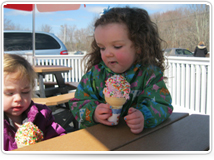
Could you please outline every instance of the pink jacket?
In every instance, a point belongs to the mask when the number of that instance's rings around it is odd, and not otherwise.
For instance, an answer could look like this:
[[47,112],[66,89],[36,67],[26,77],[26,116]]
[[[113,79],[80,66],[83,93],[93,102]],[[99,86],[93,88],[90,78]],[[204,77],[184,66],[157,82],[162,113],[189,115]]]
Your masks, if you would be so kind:
[[[54,137],[59,136],[66,134],[66,131],[58,124],[54,121],[54,116],[53,118],[52,112],[46,105],[38,104],[37,104],[32,101],[29,107],[24,113],[25,113],[27,117],[24,120],[26,121],[33,122],[39,129],[43,131],[44,135],[44,140],[49,139]],[[4,117],[4,150],[7,151],[15,149],[17,149],[17,146],[15,140],[15,135],[16,131],[14,127],[10,125],[9,119],[5,114]]]

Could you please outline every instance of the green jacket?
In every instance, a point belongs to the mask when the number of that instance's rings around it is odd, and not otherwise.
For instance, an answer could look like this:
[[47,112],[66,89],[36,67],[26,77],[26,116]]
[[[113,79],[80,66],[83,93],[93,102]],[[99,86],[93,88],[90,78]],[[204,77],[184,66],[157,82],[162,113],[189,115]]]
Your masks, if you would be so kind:
[[[144,67],[138,64],[134,64],[129,70],[122,74],[131,85],[131,89],[130,98],[124,105],[121,114],[122,117],[126,116],[129,108],[133,107],[139,110],[143,113],[145,121],[143,126],[146,128],[151,128],[156,126],[168,118],[171,114],[173,110],[173,106],[171,104],[172,101],[171,96],[163,80],[163,73],[159,68],[154,66]],[[69,101],[69,105],[72,113],[79,124],[80,129],[95,125],[96,123],[93,119],[93,115],[97,105],[101,103],[106,103],[104,97],[103,90],[105,86],[105,81],[110,77],[116,73],[107,68],[103,61],[98,64],[94,66],[90,71],[83,76],[76,90],[75,97]]]

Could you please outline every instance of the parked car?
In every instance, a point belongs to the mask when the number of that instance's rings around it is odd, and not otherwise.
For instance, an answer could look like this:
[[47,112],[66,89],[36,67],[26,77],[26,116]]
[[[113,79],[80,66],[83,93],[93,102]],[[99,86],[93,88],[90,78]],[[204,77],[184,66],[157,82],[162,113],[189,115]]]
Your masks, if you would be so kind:
[[165,56],[176,56],[189,57],[193,57],[193,53],[190,51],[186,49],[180,48],[169,48],[165,50],[164,53]]
[[83,55],[85,54],[81,51],[78,51],[73,54],[75,55]]
[[[4,33],[4,53],[15,54],[25,54],[34,52],[32,50],[32,35],[33,37],[32,31],[23,31],[5,30]],[[52,33],[42,32],[35,32],[35,55],[68,55],[68,53],[67,49],[61,40],[56,36]]]

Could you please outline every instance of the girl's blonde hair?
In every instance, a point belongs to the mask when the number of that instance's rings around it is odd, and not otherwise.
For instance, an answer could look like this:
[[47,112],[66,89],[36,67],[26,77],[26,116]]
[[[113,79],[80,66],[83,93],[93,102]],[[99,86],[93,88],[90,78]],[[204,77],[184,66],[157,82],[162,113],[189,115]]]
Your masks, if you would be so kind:
[[[163,71],[165,70],[165,64],[164,62],[165,60],[161,46],[163,42],[164,48],[166,47],[166,42],[160,38],[158,31],[157,25],[151,21],[151,20],[146,10],[138,8],[132,8],[126,7],[124,8],[113,8],[111,9],[100,17],[100,18],[96,20],[95,25],[94,24],[95,29],[100,25],[106,25],[112,23],[121,23],[126,25],[128,29],[128,36],[135,46],[136,50],[140,50],[142,52],[139,54],[137,54],[137,63],[143,64],[141,65],[143,66],[154,65],[158,67]],[[95,65],[102,61],[100,52],[100,48],[97,45],[95,39],[94,39],[91,45],[92,47],[92,51],[85,56],[83,60],[86,62],[85,65],[86,72],[87,72]]]
[[16,81],[17,80],[21,80],[19,79],[27,78],[30,83],[32,88],[34,88],[35,84],[35,80],[37,77],[37,75],[31,65],[25,58],[18,55],[12,54],[4,54],[4,76],[8,75],[12,73],[17,73]]

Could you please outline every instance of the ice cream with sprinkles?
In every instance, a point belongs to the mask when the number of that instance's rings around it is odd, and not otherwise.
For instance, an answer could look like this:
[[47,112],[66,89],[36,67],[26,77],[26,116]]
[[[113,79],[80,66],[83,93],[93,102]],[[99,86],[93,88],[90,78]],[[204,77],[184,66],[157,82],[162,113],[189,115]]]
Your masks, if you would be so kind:
[[106,102],[111,106],[112,114],[108,119],[109,122],[114,122],[111,124],[116,125],[117,125],[119,121],[120,113],[121,115],[122,108],[126,101],[126,100],[130,98],[129,96],[130,90],[130,85],[122,75],[114,75],[106,80],[106,86],[103,91],[105,98]]
[[105,84],[106,86],[103,91],[103,92],[106,97],[110,97],[123,98],[129,99],[130,87],[130,85],[122,75],[115,75],[107,79]]
[[25,123],[19,127],[15,135],[15,140],[17,144],[17,147],[20,148],[24,146],[25,146],[29,145],[34,144],[41,141],[44,137],[43,136],[43,132],[35,125],[31,122],[27,122]]

